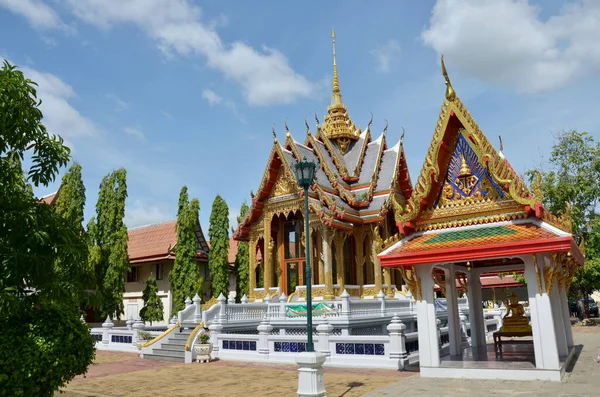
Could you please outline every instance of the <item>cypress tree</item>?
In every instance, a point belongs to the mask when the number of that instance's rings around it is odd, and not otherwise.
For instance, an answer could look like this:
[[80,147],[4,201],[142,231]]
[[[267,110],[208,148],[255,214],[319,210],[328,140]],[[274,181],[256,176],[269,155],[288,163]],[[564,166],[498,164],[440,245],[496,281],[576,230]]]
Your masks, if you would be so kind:
[[229,227],[229,212],[227,204],[218,194],[213,202],[210,218],[209,237],[211,245],[209,255],[209,269],[212,280],[212,290],[213,296],[218,297],[221,293],[226,297],[228,296],[229,282],[229,265],[228,261],[229,239],[228,233]]
[[[235,261],[236,287],[236,298],[239,303],[244,294],[248,296],[249,294],[248,286],[249,278],[249,243],[240,241],[238,244],[238,248]],[[245,201],[241,204],[240,217],[238,218],[238,222],[242,221],[246,215],[249,209]]]
[[169,275],[169,279],[171,283],[173,292],[173,314],[185,308],[184,300],[188,297],[192,298],[198,290],[198,285],[200,277],[200,272],[199,265],[196,260],[197,249],[195,232],[198,222],[198,214],[200,207],[199,200],[195,198],[188,202],[187,186],[183,186],[181,190],[179,198],[177,224],[177,242],[174,249],[175,253],[175,260],[173,268]]
[[162,301],[158,295],[158,289],[155,277],[151,272],[146,281],[146,285],[142,297],[144,304],[143,308],[140,311],[140,317],[145,321],[149,321],[152,326],[152,321],[161,321],[164,315],[163,312],[164,310]]
[[116,319],[124,310],[122,298],[125,288],[125,273],[130,270],[127,249],[127,242],[128,238],[127,229],[123,221],[125,213],[125,201],[127,197],[126,174],[125,169],[119,169],[104,177],[101,183],[96,208],[97,217],[89,222],[88,229],[90,246],[89,263],[95,270],[96,285],[101,297],[101,311],[103,315],[109,315]]

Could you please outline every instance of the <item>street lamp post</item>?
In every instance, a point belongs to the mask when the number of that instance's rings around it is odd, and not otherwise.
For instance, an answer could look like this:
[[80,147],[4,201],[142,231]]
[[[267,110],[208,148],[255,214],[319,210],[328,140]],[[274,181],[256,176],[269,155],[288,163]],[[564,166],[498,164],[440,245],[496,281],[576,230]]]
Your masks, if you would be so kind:
[[308,161],[305,156],[303,160],[295,164],[294,170],[299,187],[304,189],[304,208],[305,238],[305,254],[306,262],[305,273],[306,285],[307,307],[307,352],[314,352],[312,321],[312,287],[310,253],[309,215],[308,202],[308,189],[313,183],[316,166],[314,162]]

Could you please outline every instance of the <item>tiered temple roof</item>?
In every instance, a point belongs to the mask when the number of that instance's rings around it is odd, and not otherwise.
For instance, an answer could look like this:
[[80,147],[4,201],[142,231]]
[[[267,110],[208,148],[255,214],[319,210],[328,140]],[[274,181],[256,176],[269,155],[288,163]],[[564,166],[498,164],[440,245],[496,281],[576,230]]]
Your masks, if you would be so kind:
[[297,187],[294,171],[295,164],[305,158],[317,164],[315,183],[309,191],[309,210],[318,215],[323,223],[336,228],[350,230],[356,225],[380,222],[391,208],[392,196],[401,204],[411,195],[412,187],[401,140],[389,148],[386,141],[387,126],[376,139],[372,139],[371,120],[364,132],[354,124],[342,99],[335,56],[335,36],[333,32],[334,58],[333,86],[330,106],[322,124],[316,117],[316,133],[312,132],[306,121],[306,135],[303,142],[295,141],[286,123],[286,140],[280,144],[273,131],[274,143],[262,181],[256,194],[252,194],[252,203],[248,215],[240,224],[235,234],[236,239],[247,240],[250,225],[259,219],[266,201],[275,198],[280,200],[302,194]]

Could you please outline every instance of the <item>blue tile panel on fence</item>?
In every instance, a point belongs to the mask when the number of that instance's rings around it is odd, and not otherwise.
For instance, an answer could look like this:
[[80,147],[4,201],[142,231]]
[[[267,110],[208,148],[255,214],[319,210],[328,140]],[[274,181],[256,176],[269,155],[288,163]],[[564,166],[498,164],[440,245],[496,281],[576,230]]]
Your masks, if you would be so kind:
[[368,355],[384,355],[385,353],[384,344],[360,343],[336,343],[336,354],[345,354]]
[[95,341],[102,341],[102,334],[91,334],[92,339]]
[[274,342],[274,352],[280,352],[299,353],[307,351],[307,343],[303,342]]
[[112,335],[111,338],[111,342],[116,343],[127,343],[131,344],[132,342],[132,336],[122,335]]
[[256,341],[242,341],[236,340],[238,341],[230,340],[223,340],[222,343],[222,349],[233,350],[256,351],[257,349],[256,345]]

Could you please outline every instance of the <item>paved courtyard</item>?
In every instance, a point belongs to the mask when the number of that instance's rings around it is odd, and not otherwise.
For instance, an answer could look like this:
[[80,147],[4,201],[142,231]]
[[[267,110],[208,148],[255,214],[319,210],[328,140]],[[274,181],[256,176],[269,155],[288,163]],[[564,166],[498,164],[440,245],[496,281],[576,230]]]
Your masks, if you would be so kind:
[[[293,365],[270,365],[250,363],[216,361],[209,364],[198,364],[186,365],[177,363],[139,359],[135,354],[98,352],[95,363],[91,366],[86,377],[77,377],[65,390],[64,397],[107,397],[128,396],[135,397],[159,395],[164,396],[241,396],[246,397],[295,396],[297,384],[297,367]],[[563,382],[524,382],[429,379],[419,378],[418,369],[404,372],[385,370],[361,370],[325,368],[325,378],[328,397],[374,396],[463,396],[504,396],[585,397],[600,396],[600,364],[595,362],[600,346],[600,327],[574,328],[575,343],[584,345],[574,366],[566,375]]]

